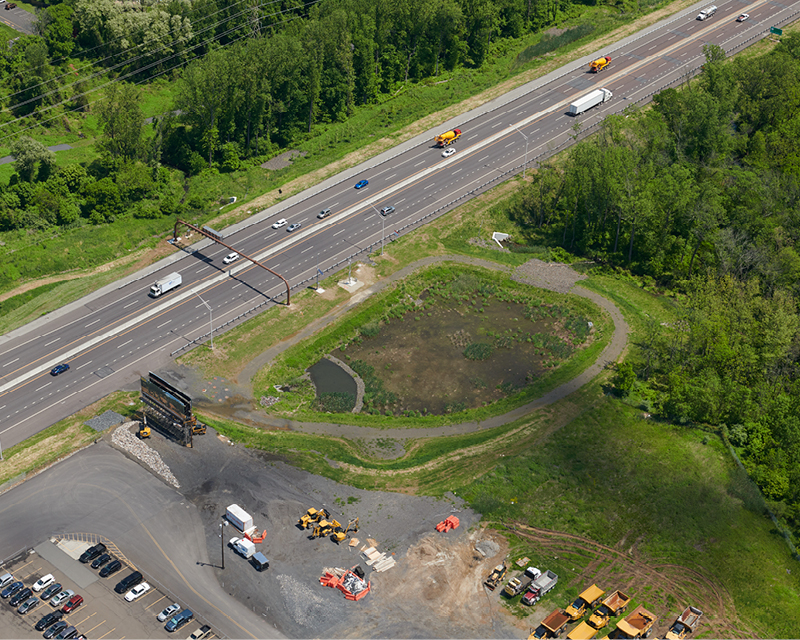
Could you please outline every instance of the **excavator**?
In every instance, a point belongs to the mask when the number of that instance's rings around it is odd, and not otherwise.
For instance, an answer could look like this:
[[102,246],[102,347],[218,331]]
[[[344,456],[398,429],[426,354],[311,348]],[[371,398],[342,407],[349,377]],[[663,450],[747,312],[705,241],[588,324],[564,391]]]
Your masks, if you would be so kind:
[[347,527],[344,530],[340,527],[334,531],[331,535],[331,539],[335,541],[338,544],[345,540],[347,537],[348,532],[354,533],[358,532],[359,524],[359,519],[357,516],[355,519],[351,519],[348,523]]
[[309,539],[313,539],[322,537],[326,537],[338,529],[341,529],[341,525],[337,520],[333,519],[329,520],[325,519],[321,519],[313,529]]
[[312,507],[308,509],[306,513],[299,519],[298,524],[302,529],[306,529],[310,528],[321,520],[330,517],[330,513],[324,508],[318,510]]
[[151,437],[151,428],[147,425],[146,416],[147,415],[143,415],[140,423],[139,430],[137,433],[137,437],[142,440]]

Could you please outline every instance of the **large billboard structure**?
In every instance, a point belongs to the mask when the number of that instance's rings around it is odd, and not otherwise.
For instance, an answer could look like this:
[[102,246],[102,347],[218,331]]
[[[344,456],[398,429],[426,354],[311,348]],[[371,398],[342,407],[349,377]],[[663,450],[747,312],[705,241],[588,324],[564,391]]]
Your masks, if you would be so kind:
[[183,445],[191,447],[193,434],[206,432],[204,426],[198,424],[196,418],[192,413],[191,398],[155,374],[150,372],[148,378],[141,377],[141,399],[145,406],[149,421],[164,435]]

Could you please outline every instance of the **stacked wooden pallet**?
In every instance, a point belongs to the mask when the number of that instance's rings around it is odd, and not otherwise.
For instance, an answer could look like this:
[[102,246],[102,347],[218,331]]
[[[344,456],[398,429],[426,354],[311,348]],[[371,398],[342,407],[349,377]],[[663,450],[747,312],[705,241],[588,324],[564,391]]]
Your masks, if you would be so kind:
[[372,566],[373,571],[380,572],[386,571],[396,565],[396,561],[390,556],[386,556],[386,554],[378,551],[375,547],[367,547],[364,545],[361,550],[362,554],[368,566]]

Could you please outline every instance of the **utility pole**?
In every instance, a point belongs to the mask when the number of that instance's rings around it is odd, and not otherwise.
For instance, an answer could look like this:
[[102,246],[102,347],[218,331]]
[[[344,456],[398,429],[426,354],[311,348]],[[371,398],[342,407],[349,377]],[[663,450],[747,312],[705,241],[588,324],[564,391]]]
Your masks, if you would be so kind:
[[375,205],[369,204],[373,209],[380,217],[382,224],[381,250],[381,255],[385,254],[384,253],[385,226],[385,216],[381,215],[378,211],[374,206]]

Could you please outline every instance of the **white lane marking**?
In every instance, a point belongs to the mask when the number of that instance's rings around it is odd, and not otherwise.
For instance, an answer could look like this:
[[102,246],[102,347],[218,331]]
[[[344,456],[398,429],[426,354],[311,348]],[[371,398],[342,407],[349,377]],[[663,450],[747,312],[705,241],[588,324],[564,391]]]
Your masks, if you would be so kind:
[[206,269],[210,268],[211,265],[205,265],[196,271],[195,273],[199,273],[205,270]]
[[123,306],[122,309],[126,309],[131,306],[132,306],[137,303],[137,300],[135,300],[133,301],[127,305]]
[[131,339],[126,342],[122,344],[117,346],[116,348],[119,349],[123,347],[132,342],[133,342],[133,339]]
[[88,327],[93,325],[102,320],[102,318],[98,318],[98,319],[84,326],[84,328],[88,328]]
[[489,155],[484,156],[483,158],[479,159],[479,162],[483,162],[485,160],[489,158]]
[[312,249],[314,247],[310,246],[305,249],[301,251],[301,255],[302,254]]
[[426,190],[436,185],[436,183],[430,183],[428,186],[424,187],[423,191],[424,190]]
[[396,173],[392,174],[392,175],[387,177],[386,180],[388,180],[396,176],[398,174]]
[[395,205],[399,205],[400,204],[406,200],[405,198],[402,199],[395,202]]
[[76,366],[76,370],[78,370],[90,364],[91,364],[92,361],[89,361],[85,363],[77,367]]
[[346,231],[348,229],[344,228],[339,231],[333,234],[334,237]]
[[19,357],[3,365],[3,367],[8,366],[21,359]]
[[451,175],[454,175],[461,171],[462,171],[463,167],[458,169],[454,171],[453,171]]
[[52,384],[52,381],[49,381],[44,385],[35,390],[35,392],[38,392],[45,388],[51,384]]
[[517,141],[513,141],[513,139],[509,144],[505,145],[504,148],[508,148],[509,147],[517,144]]
[[168,320],[155,328],[158,328],[156,329],[162,328],[162,327],[172,323],[174,321],[170,320]]
[[492,129],[502,125],[503,124],[502,121],[501,121],[491,126]]
[[46,347],[51,345],[57,342],[62,338],[59,337],[54,340],[50,342],[45,344],[44,346]]
[[418,164],[413,165],[414,168],[420,165],[425,163],[427,161],[425,160],[421,160],[423,161],[416,163]]

